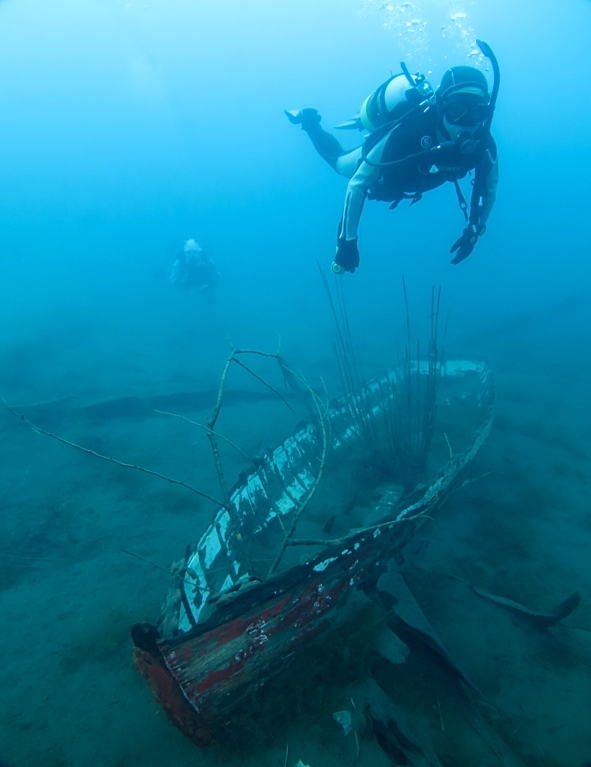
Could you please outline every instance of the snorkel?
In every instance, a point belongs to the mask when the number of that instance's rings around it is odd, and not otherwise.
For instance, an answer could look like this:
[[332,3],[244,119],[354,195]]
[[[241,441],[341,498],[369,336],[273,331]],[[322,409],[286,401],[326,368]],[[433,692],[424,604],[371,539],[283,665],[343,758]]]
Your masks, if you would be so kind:
[[400,67],[401,65],[402,72],[410,84],[411,88],[417,88],[420,81],[421,83],[421,79],[417,77],[417,81],[412,77],[405,62],[400,62]]
[[485,129],[489,132],[493,118],[500,85],[500,68],[497,59],[490,46],[485,42],[481,40],[475,40],[482,53],[491,63],[494,78],[493,87],[489,103],[490,115],[484,125]]

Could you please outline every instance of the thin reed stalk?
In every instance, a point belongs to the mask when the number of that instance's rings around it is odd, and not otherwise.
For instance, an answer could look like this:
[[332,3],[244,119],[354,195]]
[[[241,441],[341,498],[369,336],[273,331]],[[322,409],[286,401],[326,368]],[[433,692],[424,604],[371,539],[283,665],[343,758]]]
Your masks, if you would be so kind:
[[417,482],[425,469],[432,441],[437,407],[436,403],[441,361],[439,342],[439,322],[441,298],[441,288],[432,287],[428,343],[424,347],[418,339],[413,342],[407,289],[404,276],[402,280],[405,320],[405,340],[403,357],[385,383],[379,383],[377,392],[364,382],[352,337],[342,280],[337,280],[335,290],[331,291],[326,275],[319,266],[321,277],[335,324],[337,335],[333,343],[337,365],[345,396],[346,406],[368,454],[391,468],[392,473],[400,476],[404,484],[411,486]]
[[406,484],[413,484],[419,479],[426,466],[433,436],[437,406],[437,389],[440,376],[439,321],[441,288],[436,292],[434,286],[431,291],[430,330],[426,353],[422,356],[420,340],[416,341],[416,357],[412,352],[412,339],[406,283],[403,277],[403,288],[406,322],[406,341],[404,357],[400,365],[381,388],[381,392],[387,443],[394,456]]
[[378,431],[372,408],[369,402],[369,393],[365,385],[360,363],[355,351],[346,303],[342,279],[336,279],[335,284],[336,304],[326,276],[319,263],[317,264],[336,328],[337,337],[333,344],[335,355],[347,406],[353,423],[356,427],[363,441],[369,445],[374,444],[377,438]]

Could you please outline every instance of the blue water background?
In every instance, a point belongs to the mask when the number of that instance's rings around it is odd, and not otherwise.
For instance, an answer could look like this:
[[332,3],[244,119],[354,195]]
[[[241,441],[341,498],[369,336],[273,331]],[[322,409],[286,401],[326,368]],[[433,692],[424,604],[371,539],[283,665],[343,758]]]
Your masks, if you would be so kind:
[[[114,344],[129,352],[150,343],[156,365],[160,347],[174,345],[188,330],[183,318],[195,297],[173,295],[153,274],[169,266],[172,248],[192,236],[211,242],[224,278],[217,327],[220,343],[228,332],[239,342],[270,342],[262,326],[300,350],[315,346],[328,319],[315,263],[330,264],[345,185],[315,154],[304,135],[287,123],[282,108],[317,106],[328,128],[352,115],[365,97],[410,52],[410,68],[430,72],[435,83],[448,65],[462,62],[461,50],[432,34],[428,51],[405,50],[377,12],[361,18],[358,2],[255,3],[3,2],[0,8],[3,182],[1,192],[2,336],[6,345],[15,337],[32,340],[42,331],[45,341],[89,351],[87,334],[112,331]],[[431,284],[442,284],[455,330],[481,327],[588,289],[590,279],[588,227],[589,106],[583,95],[588,62],[585,42],[591,10],[588,2],[478,3],[469,8],[472,27],[493,45],[502,66],[503,83],[493,130],[500,147],[501,187],[488,232],[471,259],[457,268],[448,265],[448,249],[464,226],[451,186],[432,192],[416,207],[389,213],[385,204],[367,203],[360,230],[361,270],[346,282],[359,313],[360,332],[381,333],[400,297],[400,274],[404,274],[417,302]]]

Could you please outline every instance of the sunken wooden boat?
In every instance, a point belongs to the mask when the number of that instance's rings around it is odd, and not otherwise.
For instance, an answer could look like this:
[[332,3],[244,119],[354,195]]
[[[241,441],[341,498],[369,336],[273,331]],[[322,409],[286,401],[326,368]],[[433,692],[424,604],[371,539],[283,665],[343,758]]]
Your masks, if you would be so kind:
[[[264,690],[266,682],[281,676],[310,644],[327,641],[355,590],[372,588],[392,558],[402,559],[404,547],[440,508],[487,437],[493,421],[494,383],[490,369],[482,362],[457,360],[433,365],[421,362],[396,368],[369,382],[357,392],[331,402],[321,416],[306,421],[284,442],[261,457],[242,475],[230,494],[229,505],[219,509],[196,544],[188,546],[182,561],[173,568],[173,583],[157,625],[139,623],[131,627],[136,665],[173,724],[198,746],[209,746],[225,735],[239,711]],[[430,429],[428,459],[418,474],[397,462],[393,435],[413,426],[399,422],[400,409],[392,411],[392,400],[407,394],[416,379],[417,391],[436,380],[436,417],[433,424],[420,423],[418,431]],[[319,472],[329,441],[330,456],[320,483]]]

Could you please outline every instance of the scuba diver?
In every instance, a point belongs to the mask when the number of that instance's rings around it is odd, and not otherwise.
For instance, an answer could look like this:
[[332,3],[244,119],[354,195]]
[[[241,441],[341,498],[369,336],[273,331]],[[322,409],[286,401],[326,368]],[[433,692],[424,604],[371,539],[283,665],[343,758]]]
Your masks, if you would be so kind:
[[[361,147],[345,152],[336,137],[321,128],[321,115],[313,108],[285,112],[291,123],[301,125],[322,158],[338,173],[350,179],[337,235],[337,249],[332,269],[336,274],[353,273],[359,265],[358,226],[366,198],[391,202],[390,209],[396,208],[402,200],[409,199],[412,205],[420,200],[423,194],[449,181],[454,183],[466,224],[462,234],[450,249],[453,264],[458,264],[471,254],[480,236],[484,234],[488,218],[495,201],[498,181],[497,147],[490,131],[500,83],[500,74],[497,60],[489,46],[482,41],[476,41],[482,52],[492,63],[495,84],[490,95],[486,77],[480,70],[469,66],[455,66],[446,71],[436,93],[422,74],[411,75],[403,62],[401,74],[394,75],[365,100],[358,115],[338,127],[370,131]],[[457,181],[473,170],[474,174],[470,211]]]
[[215,288],[221,278],[216,265],[207,248],[192,239],[188,239],[185,243],[181,252],[179,252],[175,261],[169,271],[168,276],[170,284],[178,288],[196,288],[205,294],[212,302]]

